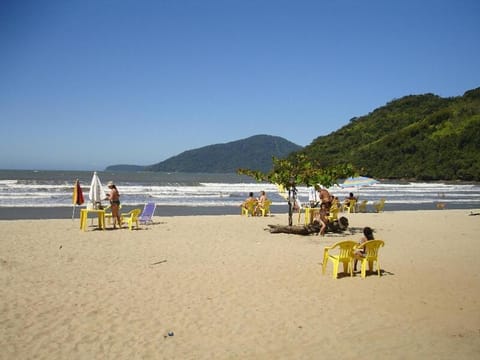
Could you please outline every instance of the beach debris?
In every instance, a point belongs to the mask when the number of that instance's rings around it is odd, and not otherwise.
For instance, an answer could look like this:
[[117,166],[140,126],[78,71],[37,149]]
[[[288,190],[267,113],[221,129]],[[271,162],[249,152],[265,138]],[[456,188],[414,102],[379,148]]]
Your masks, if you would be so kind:
[[471,211],[469,215],[470,216],[476,216],[480,215],[480,212],[477,212],[475,213]]
[[149,265],[155,265],[167,262],[167,259],[165,259],[151,264]]
[[320,226],[316,225],[317,224],[305,225],[306,226],[300,225],[291,225],[293,226],[285,225],[272,225],[270,224],[268,225],[270,233],[284,233],[300,235],[305,235],[318,234],[320,231]]
[[168,331],[163,334],[163,338],[165,339],[169,337],[173,337],[174,336],[174,332],[170,330]]
[[[305,235],[318,234],[320,231],[320,224],[317,222],[313,222],[312,224],[306,225],[294,225],[290,226],[280,225],[268,225],[270,233],[284,233],[300,235]],[[347,217],[342,217],[337,220],[327,223],[327,232],[332,232],[337,233],[347,231],[349,223]]]

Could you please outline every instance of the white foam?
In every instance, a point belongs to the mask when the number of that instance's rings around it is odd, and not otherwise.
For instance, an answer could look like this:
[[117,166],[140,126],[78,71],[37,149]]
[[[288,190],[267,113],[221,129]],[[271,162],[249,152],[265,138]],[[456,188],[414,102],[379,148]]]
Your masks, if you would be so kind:
[[[175,182],[174,173],[171,180],[158,185],[151,181],[147,184],[142,184],[131,181],[123,183],[117,182],[123,205],[135,205],[142,204],[148,201],[155,201],[158,206],[165,205],[198,206],[238,206],[247,196],[250,191],[257,195],[264,189],[273,201],[273,205],[285,205],[286,201],[279,195],[276,185],[256,182],[239,182],[235,183],[217,182],[200,182],[194,186],[194,175],[188,186]],[[345,189],[335,186],[330,188],[331,193],[342,200],[348,193],[353,191],[358,198],[369,200],[370,204],[384,197],[389,204],[422,204],[435,203],[439,201],[451,204],[471,204],[475,205],[480,203],[480,186],[475,184],[423,183],[380,183],[370,186],[352,189]],[[0,207],[21,206],[34,207],[72,206],[73,182],[63,181],[55,181],[55,179],[42,180],[33,178],[25,180],[18,180],[12,179],[0,180]],[[299,201],[303,203],[308,201],[308,189],[304,185],[297,188]],[[87,203],[89,186],[81,186]],[[218,175],[219,180],[223,176]]]

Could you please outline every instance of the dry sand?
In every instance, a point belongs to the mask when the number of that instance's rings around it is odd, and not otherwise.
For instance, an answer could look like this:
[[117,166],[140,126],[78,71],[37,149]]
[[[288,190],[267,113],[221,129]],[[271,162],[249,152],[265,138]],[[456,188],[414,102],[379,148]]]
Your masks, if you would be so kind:
[[[480,359],[480,216],[468,216],[470,210],[437,210],[370,214],[352,214],[348,216],[353,234],[318,236],[272,234],[264,230],[268,224],[287,224],[287,215],[259,218],[224,216],[156,217],[154,225],[144,226],[139,230],[79,231],[79,220],[32,220],[0,221],[0,359],[7,359],[396,359]],[[359,275],[332,280],[332,267],[329,263],[326,276],[321,276],[322,248],[342,239],[360,239],[360,228],[367,225],[375,228],[375,237],[387,243],[380,253],[383,276],[370,275],[364,280]]]

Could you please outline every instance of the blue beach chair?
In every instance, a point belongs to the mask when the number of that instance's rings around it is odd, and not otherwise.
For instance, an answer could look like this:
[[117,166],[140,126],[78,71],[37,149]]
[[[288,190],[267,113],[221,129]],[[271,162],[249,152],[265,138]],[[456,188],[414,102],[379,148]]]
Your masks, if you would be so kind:
[[138,222],[145,224],[149,223],[149,222],[153,224],[153,220],[152,219],[156,208],[156,204],[152,202],[147,202],[149,203],[146,203],[142,212],[138,218]]

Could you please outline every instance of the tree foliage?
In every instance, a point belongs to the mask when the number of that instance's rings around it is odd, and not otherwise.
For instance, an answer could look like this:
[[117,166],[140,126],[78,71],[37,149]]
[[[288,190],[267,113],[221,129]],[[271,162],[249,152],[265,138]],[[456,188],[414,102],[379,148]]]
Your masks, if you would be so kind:
[[334,166],[327,167],[323,167],[318,159],[313,159],[303,154],[298,154],[288,159],[273,158],[273,168],[270,172],[266,173],[249,169],[237,169],[239,174],[251,176],[258,181],[263,181],[283,186],[288,191],[289,219],[289,226],[293,224],[292,217],[293,200],[291,196],[295,197],[296,191],[296,186],[301,185],[311,186],[315,184],[320,184],[326,187],[329,187],[337,183],[339,179],[348,177],[356,174],[352,165],[348,164],[338,164]]
[[309,158],[306,154],[298,154],[290,159],[281,159],[273,158],[273,169],[268,173],[247,169],[237,169],[239,174],[251,176],[258,181],[262,181],[280,185],[289,190],[294,187],[300,185],[312,186],[316,184],[320,184],[326,187],[330,187],[339,181],[340,179],[355,175],[356,173],[352,165],[348,164],[338,164],[334,166],[327,167],[323,167],[318,160]]
[[319,137],[299,152],[311,158],[321,158],[325,166],[333,166],[347,162],[352,164],[365,175],[377,178],[397,179],[402,178],[421,180],[453,180],[480,181],[480,117],[480,87],[466,92],[462,97],[442,98],[432,94],[409,96],[390,102],[367,115],[352,119],[349,124],[326,136]]

